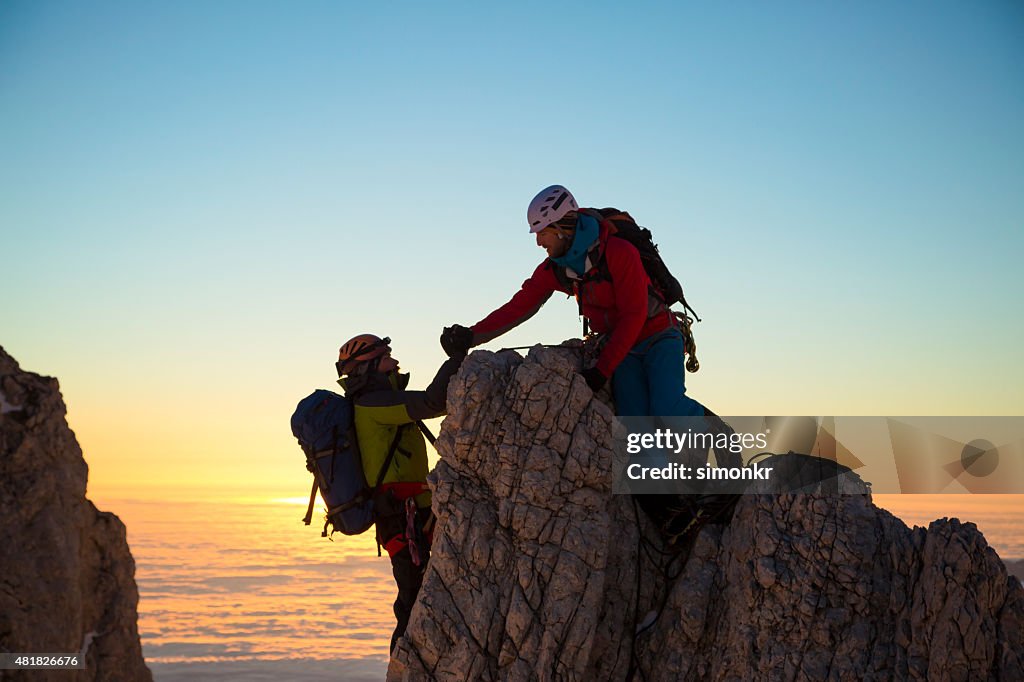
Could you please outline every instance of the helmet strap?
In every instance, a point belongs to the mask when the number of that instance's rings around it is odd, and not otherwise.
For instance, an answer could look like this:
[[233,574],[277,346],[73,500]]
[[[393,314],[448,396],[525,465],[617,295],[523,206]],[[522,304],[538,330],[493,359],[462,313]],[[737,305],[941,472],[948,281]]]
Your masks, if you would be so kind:
[[379,368],[380,362],[383,356],[379,356],[374,358],[366,363],[367,372],[379,372]]

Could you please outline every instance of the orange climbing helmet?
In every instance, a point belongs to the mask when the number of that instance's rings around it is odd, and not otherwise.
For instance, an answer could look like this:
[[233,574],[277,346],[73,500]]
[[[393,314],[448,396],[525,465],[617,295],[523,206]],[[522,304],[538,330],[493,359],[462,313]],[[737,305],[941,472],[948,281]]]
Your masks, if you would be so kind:
[[339,377],[350,373],[363,363],[382,357],[391,351],[389,337],[382,338],[372,334],[360,334],[347,341],[339,350],[339,358],[336,364]]

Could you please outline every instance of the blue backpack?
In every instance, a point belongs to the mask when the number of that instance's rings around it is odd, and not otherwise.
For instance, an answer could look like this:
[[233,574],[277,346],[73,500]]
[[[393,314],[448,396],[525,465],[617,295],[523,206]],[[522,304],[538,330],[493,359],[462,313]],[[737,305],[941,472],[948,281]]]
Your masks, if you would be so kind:
[[322,535],[326,537],[328,526],[347,535],[359,535],[374,525],[374,496],[393,458],[402,429],[398,429],[387,458],[372,489],[367,486],[355,431],[353,405],[349,399],[330,391],[319,389],[300,401],[291,418],[291,428],[306,456],[306,468],[315,475],[304,523],[310,526],[317,489],[327,506],[326,519]]

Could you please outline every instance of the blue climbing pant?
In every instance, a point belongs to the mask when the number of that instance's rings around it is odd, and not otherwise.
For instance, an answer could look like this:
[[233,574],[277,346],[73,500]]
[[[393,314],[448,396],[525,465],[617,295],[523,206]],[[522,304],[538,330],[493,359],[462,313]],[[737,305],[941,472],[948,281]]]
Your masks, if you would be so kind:
[[698,417],[704,415],[704,406],[686,395],[683,351],[685,346],[680,329],[671,328],[650,336],[634,346],[613,373],[613,392],[617,414],[621,416],[667,416]]
[[[664,417],[704,417],[704,406],[685,394],[684,343],[680,330],[672,328],[653,335],[635,345],[616,369],[613,376],[613,391],[617,415],[624,417],[643,417],[630,420],[630,428],[650,433],[658,428],[672,425]],[[669,463],[666,451],[658,449],[645,449],[642,453],[632,456],[631,461],[654,467],[664,467]],[[654,518],[658,518],[669,498],[658,495],[638,495],[635,499]],[[650,492],[662,487],[661,492],[667,493],[673,490],[670,484],[654,486],[648,484],[645,489]]]

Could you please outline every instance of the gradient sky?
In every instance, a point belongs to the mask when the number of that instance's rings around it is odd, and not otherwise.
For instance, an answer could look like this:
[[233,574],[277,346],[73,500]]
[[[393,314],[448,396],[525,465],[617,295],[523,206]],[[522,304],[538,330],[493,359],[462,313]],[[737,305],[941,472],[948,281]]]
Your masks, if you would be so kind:
[[[295,403],[315,387],[331,387],[337,346],[356,332],[386,334],[416,387],[424,387],[443,357],[436,339],[443,325],[475,322],[511,295],[542,258],[524,222],[528,199],[549,183],[567,184],[583,205],[619,205],[650,228],[704,321],[696,329],[702,371],[687,378],[691,394],[721,414],[1024,415],[1024,273],[1024,6],[1017,2],[699,3],[518,3],[42,2],[10,0],[0,5],[0,247],[4,272],[0,342],[26,369],[59,377],[70,418],[91,467],[91,486],[264,486],[304,492],[309,480],[287,422]],[[580,329],[574,303],[556,296],[535,319],[487,347],[561,341]]]

